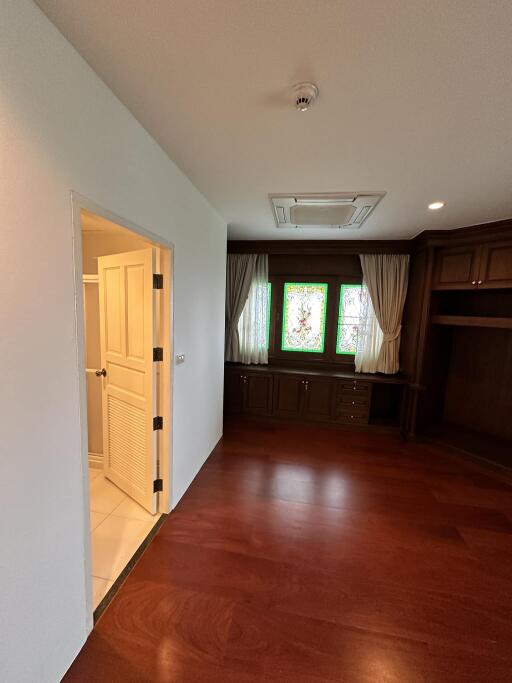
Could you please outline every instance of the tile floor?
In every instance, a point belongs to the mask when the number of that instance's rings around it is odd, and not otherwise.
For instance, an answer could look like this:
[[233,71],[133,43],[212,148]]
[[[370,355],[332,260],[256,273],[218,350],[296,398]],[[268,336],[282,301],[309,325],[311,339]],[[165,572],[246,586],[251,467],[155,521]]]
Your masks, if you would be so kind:
[[90,501],[92,561],[93,608],[96,608],[160,516],[149,513],[103,476],[102,470],[89,468],[90,488]]

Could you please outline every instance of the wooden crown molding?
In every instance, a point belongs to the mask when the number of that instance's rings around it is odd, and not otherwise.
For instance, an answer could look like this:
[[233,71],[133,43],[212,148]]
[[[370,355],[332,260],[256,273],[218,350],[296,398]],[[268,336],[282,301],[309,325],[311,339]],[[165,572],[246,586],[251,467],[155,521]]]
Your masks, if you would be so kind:
[[487,241],[493,241],[508,237],[512,234],[512,218],[447,230],[425,230],[413,238],[406,240],[227,240],[227,253],[262,253],[288,255],[323,255],[327,254],[348,255],[367,253],[411,253],[426,247],[455,246],[481,242],[483,238]]
[[410,241],[413,243],[413,249],[428,247],[449,246],[453,246],[469,244],[479,242],[483,240],[488,241],[498,240],[512,235],[512,218],[504,219],[503,220],[474,225],[448,230],[427,230],[422,232]]
[[348,241],[332,240],[227,240],[227,253],[262,253],[288,255],[324,255],[328,254],[345,255],[351,255],[363,253],[409,253],[411,249],[410,240],[374,240],[352,240]]

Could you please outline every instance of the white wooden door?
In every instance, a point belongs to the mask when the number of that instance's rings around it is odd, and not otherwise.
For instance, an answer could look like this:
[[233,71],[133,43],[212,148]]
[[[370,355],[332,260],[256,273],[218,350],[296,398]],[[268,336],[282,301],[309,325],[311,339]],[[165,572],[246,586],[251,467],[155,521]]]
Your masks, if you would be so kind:
[[153,283],[156,255],[156,249],[150,248],[98,258],[101,354],[102,368],[107,372],[102,378],[103,435],[104,475],[152,513],[156,513],[156,495],[153,491],[153,484],[157,476],[157,442],[153,419],[157,414],[156,373],[153,357],[156,329],[156,309]]

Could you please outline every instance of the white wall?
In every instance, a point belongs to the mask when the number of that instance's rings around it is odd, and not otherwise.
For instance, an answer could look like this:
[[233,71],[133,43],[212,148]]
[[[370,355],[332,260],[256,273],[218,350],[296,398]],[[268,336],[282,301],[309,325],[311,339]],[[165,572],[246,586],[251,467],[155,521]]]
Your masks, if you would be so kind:
[[223,336],[226,226],[205,200],[30,0],[0,0],[0,356],[1,360],[0,407],[1,432],[0,485],[0,680],[4,683],[54,683],[59,680],[86,639],[84,548],[84,507],[81,464],[70,197],[71,188],[109,210],[175,243],[175,353],[186,352],[186,363],[174,368],[173,501],[179,499],[222,433]]
[[133,233],[128,232],[111,232],[98,230],[100,231],[82,231],[82,268],[84,274],[98,274],[98,257],[108,255],[124,252],[132,251],[152,246],[152,242],[148,241],[141,237]]

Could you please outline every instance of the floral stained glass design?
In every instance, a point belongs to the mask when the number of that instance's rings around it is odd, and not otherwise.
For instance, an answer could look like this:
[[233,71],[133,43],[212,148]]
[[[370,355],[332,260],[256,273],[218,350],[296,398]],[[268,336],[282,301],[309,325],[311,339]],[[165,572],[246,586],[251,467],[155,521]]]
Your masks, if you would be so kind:
[[313,352],[322,353],[324,349],[325,328],[328,287],[327,283],[284,283],[283,323],[282,328],[282,351]]
[[358,339],[361,323],[361,293],[362,289],[360,285],[351,285],[343,284],[340,288],[340,296],[337,339],[336,350],[336,354],[355,354],[357,350]]

